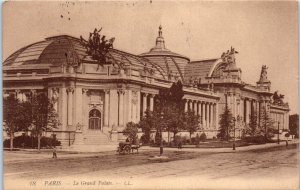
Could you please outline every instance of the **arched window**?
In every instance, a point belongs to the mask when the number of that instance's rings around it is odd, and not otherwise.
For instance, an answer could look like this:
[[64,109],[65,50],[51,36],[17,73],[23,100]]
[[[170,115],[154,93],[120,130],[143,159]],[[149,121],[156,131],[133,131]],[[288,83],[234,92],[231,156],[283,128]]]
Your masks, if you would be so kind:
[[90,111],[89,114],[89,129],[101,129],[101,114],[99,110],[95,109],[94,109]]

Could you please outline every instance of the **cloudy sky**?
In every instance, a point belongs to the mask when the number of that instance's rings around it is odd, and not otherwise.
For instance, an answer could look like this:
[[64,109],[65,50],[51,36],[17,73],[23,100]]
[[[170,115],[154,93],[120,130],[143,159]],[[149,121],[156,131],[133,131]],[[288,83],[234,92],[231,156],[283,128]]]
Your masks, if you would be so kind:
[[220,57],[221,54],[232,46],[240,53],[236,56],[238,66],[242,69],[242,78],[246,83],[255,84],[258,79],[262,65],[268,65],[268,76],[272,83],[272,91],[276,90],[285,95],[285,100],[289,102],[291,109],[291,113],[298,113],[298,35],[297,2],[225,2],[167,1],[161,2],[153,0],[138,2],[133,1],[111,2],[10,2],[3,3],[3,59],[5,59],[12,53],[20,48],[50,36],[66,34],[78,37],[82,35],[86,37],[95,28],[103,27],[102,33],[109,37],[117,37],[113,47],[135,54],[139,54],[148,51],[154,45],[158,30],[158,25],[162,25],[167,48],[175,52],[189,57],[193,60],[197,60]]

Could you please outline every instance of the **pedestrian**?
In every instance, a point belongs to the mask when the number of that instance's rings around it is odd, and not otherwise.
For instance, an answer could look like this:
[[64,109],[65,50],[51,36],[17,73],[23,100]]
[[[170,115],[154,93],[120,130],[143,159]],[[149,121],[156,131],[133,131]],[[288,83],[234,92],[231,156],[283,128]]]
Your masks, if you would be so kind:
[[288,140],[286,140],[286,147],[288,147]]
[[57,158],[56,147],[54,145],[53,150],[53,157],[51,158]]
[[181,149],[182,147],[182,143],[180,138],[178,144],[178,149]]

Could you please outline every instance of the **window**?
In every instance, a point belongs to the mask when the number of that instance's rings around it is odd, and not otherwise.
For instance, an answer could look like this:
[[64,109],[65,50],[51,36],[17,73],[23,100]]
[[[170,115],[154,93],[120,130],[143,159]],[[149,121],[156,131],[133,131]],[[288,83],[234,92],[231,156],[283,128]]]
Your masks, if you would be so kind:
[[89,114],[89,129],[101,129],[101,114],[99,110],[95,109],[94,109],[90,111]]

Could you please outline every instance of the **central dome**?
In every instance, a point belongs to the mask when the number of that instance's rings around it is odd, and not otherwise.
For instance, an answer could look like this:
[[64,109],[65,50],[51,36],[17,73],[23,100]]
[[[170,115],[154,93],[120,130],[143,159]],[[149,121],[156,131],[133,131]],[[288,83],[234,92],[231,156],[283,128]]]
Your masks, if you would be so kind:
[[169,50],[165,47],[165,43],[164,39],[162,35],[162,28],[163,27],[159,26],[158,37],[156,38],[156,42],[155,47],[151,48],[149,52],[144,53],[140,54],[140,56],[148,59],[152,62],[153,62],[161,66],[164,70],[171,78],[174,77],[179,77],[183,82],[184,78],[184,74],[185,66],[191,61],[188,57],[175,53]]

